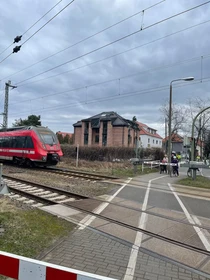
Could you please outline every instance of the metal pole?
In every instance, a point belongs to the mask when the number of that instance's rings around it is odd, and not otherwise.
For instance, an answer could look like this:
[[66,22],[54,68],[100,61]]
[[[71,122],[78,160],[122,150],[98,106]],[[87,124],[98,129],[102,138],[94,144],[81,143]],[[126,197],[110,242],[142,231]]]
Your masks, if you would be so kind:
[[169,169],[170,171],[171,155],[171,127],[172,111],[172,83],[178,81],[189,81],[194,80],[194,77],[185,77],[187,78],[183,78],[172,80],[170,83],[170,89],[169,106],[169,133],[168,150],[168,157]]
[[[167,139],[168,134],[167,133],[167,124],[168,126],[167,118],[165,118],[165,139]],[[168,151],[167,144],[167,140],[166,140],[165,145],[165,152],[167,155]]]
[[4,109],[3,124],[3,128],[6,129],[7,129],[8,123],[8,102],[9,88],[10,84],[11,86],[11,81],[8,81],[8,83],[5,83],[5,94]]
[[79,153],[79,144],[77,144],[77,150],[76,163],[76,167],[78,167],[78,163]]
[[3,165],[4,164],[0,163],[0,187],[2,183],[2,171]]
[[172,110],[172,82],[174,81],[171,81],[170,86],[170,90],[169,105],[169,130],[168,145],[168,162],[169,164],[168,169],[170,169],[171,157],[171,126]]
[[199,112],[195,117],[193,120],[192,127],[192,132],[191,139],[192,137],[191,148],[191,161],[194,161],[195,157],[194,152],[194,130],[195,122],[198,116],[204,112],[205,111],[209,109],[210,109],[210,106],[207,107]]
[[7,129],[8,125],[8,107],[9,91],[9,87],[16,88],[17,88],[17,86],[13,86],[12,87],[11,82],[9,79],[8,83],[5,83],[5,95],[4,110],[3,124],[3,128],[6,129]]

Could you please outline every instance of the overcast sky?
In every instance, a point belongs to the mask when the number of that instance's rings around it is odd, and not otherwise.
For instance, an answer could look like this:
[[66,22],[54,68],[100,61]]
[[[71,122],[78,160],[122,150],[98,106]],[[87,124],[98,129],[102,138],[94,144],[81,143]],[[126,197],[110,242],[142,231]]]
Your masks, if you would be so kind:
[[[0,64],[0,96],[1,112],[4,112],[4,90],[6,81],[11,80],[13,85],[18,85],[17,89],[10,90],[9,97],[9,127],[18,118],[26,119],[30,114],[41,115],[42,125],[47,126],[55,131],[73,132],[73,124],[77,121],[105,111],[115,111],[124,118],[131,119],[135,115],[138,120],[156,129],[164,137],[164,125],[161,119],[160,107],[169,96],[169,85],[171,80],[194,75],[195,81],[191,82],[173,83],[173,101],[178,104],[186,104],[189,98],[199,96],[205,98],[209,97],[210,72],[210,38],[209,34],[210,22],[209,15],[210,3],[161,23],[158,22],[205,2],[200,0],[107,0],[76,0],[28,41],[24,44],[19,52],[13,54]],[[60,0],[1,0],[0,33],[0,53],[13,42],[14,37],[22,34]],[[23,36],[21,44],[43,25],[66,5],[71,1],[63,0],[37,24]],[[137,15],[78,44],[78,42],[136,13]],[[134,32],[139,32],[90,54],[85,54]],[[0,56],[0,61],[12,52],[13,45]],[[38,62],[68,47],[68,49],[39,63]],[[68,61],[72,61],[53,70],[48,70]],[[137,13],[144,9],[145,13]],[[49,71],[44,74],[38,75],[45,71]],[[33,63],[38,63],[29,68]]]

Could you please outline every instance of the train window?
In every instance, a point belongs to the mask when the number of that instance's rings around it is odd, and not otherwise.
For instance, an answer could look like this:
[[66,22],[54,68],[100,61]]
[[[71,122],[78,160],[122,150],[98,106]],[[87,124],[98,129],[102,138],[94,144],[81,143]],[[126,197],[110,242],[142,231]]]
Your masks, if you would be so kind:
[[57,141],[56,136],[55,136],[52,134],[44,134],[40,133],[40,135],[44,143],[47,144],[52,145],[57,143]]
[[3,137],[0,137],[0,147],[2,147],[3,139]]
[[25,139],[25,148],[34,148],[34,145],[31,137],[30,136],[26,136]]
[[24,147],[25,137],[23,136],[18,136],[13,138],[15,138],[15,146],[13,147],[18,148],[23,148]]
[[10,138],[10,146],[11,148],[15,148],[16,146],[16,137],[12,136]]
[[3,137],[2,146],[2,147],[7,148],[10,146],[10,138],[8,137]]

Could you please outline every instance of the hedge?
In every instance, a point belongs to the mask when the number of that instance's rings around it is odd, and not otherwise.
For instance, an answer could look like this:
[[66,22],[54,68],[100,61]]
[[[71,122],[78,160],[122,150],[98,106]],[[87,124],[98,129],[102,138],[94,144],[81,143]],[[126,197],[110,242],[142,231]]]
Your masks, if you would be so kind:
[[[128,160],[128,159],[136,157],[136,153],[134,148],[120,147],[90,147],[84,146],[79,148],[79,158],[82,159],[92,161],[98,161],[96,160],[103,161],[124,160]],[[158,160],[163,158],[164,154],[162,149],[158,148],[148,148],[144,149],[139,149],[138,152],[138,157],[143,158],[149,158],[154,160]],[[76,158],[76,147],[68,144],[61,144],[62,152],[63,150],[64,157],[69,158]]]

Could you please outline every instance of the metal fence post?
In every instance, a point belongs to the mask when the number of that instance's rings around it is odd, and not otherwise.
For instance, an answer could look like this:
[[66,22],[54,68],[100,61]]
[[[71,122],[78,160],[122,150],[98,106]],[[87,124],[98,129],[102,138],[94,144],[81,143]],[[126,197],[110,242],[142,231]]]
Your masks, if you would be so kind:
[[76,167],[78,167],[78,163],[79,151],[79,144],[77,144],[77,150],[76,163]]
[[2,173],[3,165],[4,164],[0,163],[0,186],[2,183]]

